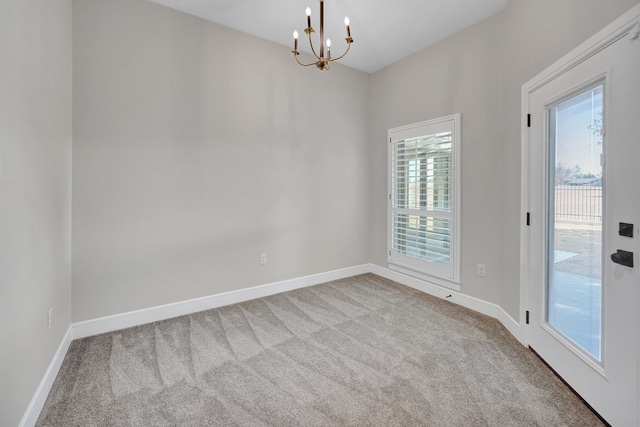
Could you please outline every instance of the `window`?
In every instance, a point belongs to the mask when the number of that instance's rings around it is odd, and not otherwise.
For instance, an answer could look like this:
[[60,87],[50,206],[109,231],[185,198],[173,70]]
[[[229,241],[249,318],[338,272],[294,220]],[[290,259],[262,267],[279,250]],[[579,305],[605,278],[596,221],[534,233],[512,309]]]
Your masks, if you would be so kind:
[[460,289],[459,241],[460,171],[459,165],[460,129],[461,115],[450,116],[389,130],[389,161],[388,258],[389,268],[457,290]]

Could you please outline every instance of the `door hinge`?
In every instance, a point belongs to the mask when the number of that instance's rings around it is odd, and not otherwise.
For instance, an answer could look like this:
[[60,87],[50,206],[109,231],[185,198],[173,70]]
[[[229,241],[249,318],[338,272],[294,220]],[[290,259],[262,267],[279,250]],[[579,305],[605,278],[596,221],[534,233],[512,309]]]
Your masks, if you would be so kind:
[[527,325],[528,324],[530,323],[530,315],[529,311],[526,311],[526,317],[525,321]]
[[530,212],[527,212],[526,217],[526,225],[529,226],[530,226]]
[[527,127],[530,128],[531,126],[531,114],[527,114]]
[[630,41],[632,42],[636,41],[640,39],[640,26],[637,22],[630,32]]

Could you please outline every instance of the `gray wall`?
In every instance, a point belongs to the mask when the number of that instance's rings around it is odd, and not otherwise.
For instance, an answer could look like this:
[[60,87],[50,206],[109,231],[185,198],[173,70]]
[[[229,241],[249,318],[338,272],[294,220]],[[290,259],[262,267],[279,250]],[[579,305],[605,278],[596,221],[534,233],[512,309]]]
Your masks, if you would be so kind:
[[[30,1],[0,1],[0,319],[0,426],[14,426],[18,424],[70,324],[71,112],[71,1],[34,0]],[[47,310],[53,308],[54,319],[51,331],[47,329]]]
[[[297,66],[287,48],[142,0],[82,0],[73,2],[74,79],[73,84],[73,321],[80,321],[367,263],[369,75],[336,65],[329,73]],[[268,253],[268,265],[259,266],[259,253]]]
[[[462,147],[462,292],[498,304],[517,320],[519,312],[520,144],[520,89],[524,83],[636,4],[638,0],[511,0],[508,6],[499,14],[462,32],[374,74],[371,80],[371,175],[370,260],[378,265],[386,265],[386,173],[387,157],[386,130],[390,128],[454,113],[462,113],[463,134]],[[486,264],[487,274],[485,278],[476,276],[477,263]]]

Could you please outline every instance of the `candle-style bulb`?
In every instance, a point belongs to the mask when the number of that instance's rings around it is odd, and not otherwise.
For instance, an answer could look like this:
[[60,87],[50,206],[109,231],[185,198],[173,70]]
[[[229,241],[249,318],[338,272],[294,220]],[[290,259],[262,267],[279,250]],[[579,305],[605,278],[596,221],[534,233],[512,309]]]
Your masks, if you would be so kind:
[[309,18],[311,15],[311,11],[310,7],[307,7],[306,10],[306,14]]
[[298,32],[296,31],[298,30],[294,31],[293,35],[294,39],[296,39],[297,40],[299,36]]
[[327,39],[326,44],[327,48],[330,48],[331,46],[331,40],[329,39]]
[[310,7],[308,7],[306,8],[307,22],[307,27],[310,28],[311,28],[311,11]]
[[350,23],[349,18],[345,16],[344,22],[347,30],[347,33],[348,37],[351,37],[350,28]]
[[298,34],[297,30],[293,32],[294,42],[294,51],[297,51],[298,49]]

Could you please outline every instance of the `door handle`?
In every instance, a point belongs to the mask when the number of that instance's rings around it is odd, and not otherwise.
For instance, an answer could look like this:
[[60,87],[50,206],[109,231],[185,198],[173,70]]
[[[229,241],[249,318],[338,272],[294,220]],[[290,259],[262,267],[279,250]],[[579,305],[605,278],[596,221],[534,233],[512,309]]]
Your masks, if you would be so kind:
[[629,267],[633,267],[633,252],[630,252],[618,249],[616,253],[611,254],[611,260],[615,263]]

